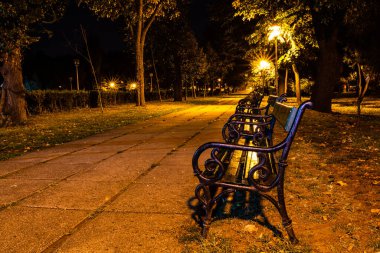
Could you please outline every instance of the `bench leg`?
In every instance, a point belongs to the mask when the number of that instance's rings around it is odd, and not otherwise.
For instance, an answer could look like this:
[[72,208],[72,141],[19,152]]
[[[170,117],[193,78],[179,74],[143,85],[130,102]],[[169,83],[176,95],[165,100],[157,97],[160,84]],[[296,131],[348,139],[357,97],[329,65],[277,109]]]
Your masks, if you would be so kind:
[[298,243],[298,240],[295,235],[294,231],[292,227],[292,221],[288,216],[285,204],[284,196],[283,183],[284,183],[282,179],[277,188],[278,192],[278,197],[279,211],[282,219],[282,223],[288,235],[291,242],[295,244]]
[[[212,212],[213,204],[212,197],[216,190],[212,186],[204,185],[200,184],[196,189],[196,195],[198,199],[202,202],[202,208],[204,209],[205,213],[204,217],[202,217],[202,237],[207,238],[208,233],[209,229],[212,219]],[[203,194],[201,193],[203,190]]]

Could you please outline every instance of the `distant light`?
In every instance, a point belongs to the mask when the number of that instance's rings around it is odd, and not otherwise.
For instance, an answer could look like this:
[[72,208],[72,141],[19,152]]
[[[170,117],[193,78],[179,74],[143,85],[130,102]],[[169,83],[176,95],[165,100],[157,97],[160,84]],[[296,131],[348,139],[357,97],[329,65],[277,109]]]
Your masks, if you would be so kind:
[[132,89],[132,90],[137,88],[137,83],[131,83],[130,85],[130,89]]
[[218,78],[217,81],[220,82],[221,82],[221,78]]
[[110,88],[115,88],[116,84],[115,82],[111,81],[109,84]]

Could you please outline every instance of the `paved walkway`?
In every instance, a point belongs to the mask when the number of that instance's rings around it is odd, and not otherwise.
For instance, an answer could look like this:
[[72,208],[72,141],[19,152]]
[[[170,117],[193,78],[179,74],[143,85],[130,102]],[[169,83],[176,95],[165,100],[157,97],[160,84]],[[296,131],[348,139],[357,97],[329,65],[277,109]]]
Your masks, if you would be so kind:
[[233,111],[239,97],[222,99],[220,105],[200,105],[184,111],[174,113],[161,117],[130,125],[84,139],[26,155],[0,163],[0,252],[181,252],[181,244],[177,241],[184,226],[192,222],[192,211],[188,206],[188,201],[192,198],[197,179],[192,175],[191,158],[196,148],[204,142],[212,140],[221,140],[221,129],[226,119]]

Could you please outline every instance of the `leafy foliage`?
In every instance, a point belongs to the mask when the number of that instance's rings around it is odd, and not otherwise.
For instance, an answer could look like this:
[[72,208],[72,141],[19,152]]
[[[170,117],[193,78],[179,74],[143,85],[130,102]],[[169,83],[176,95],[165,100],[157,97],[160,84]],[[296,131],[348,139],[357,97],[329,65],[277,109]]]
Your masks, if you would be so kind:
[[31,0],[8,0],[0,2],[0,55],[8,52],[15,48],[24,48],[37,41],[42,32],[47,32],[46,26],[50,23],[54,22],[63,15],[66,3],[66,1],[58,0],[37,0],[39,1]]

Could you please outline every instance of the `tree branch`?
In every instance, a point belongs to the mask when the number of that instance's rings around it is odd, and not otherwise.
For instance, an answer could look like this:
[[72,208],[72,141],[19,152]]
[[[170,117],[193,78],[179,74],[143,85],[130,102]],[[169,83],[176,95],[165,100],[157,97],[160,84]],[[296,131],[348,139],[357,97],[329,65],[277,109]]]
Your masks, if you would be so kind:
[[142,34],[142,38],[145,39],[145,37],[148,31],[155,19],[159,10],[160,10],[161,6],[161,3],[163,2],[159,2],[156,6],[153,13],[152,14],[149,18],[146,25],[143,29]]

